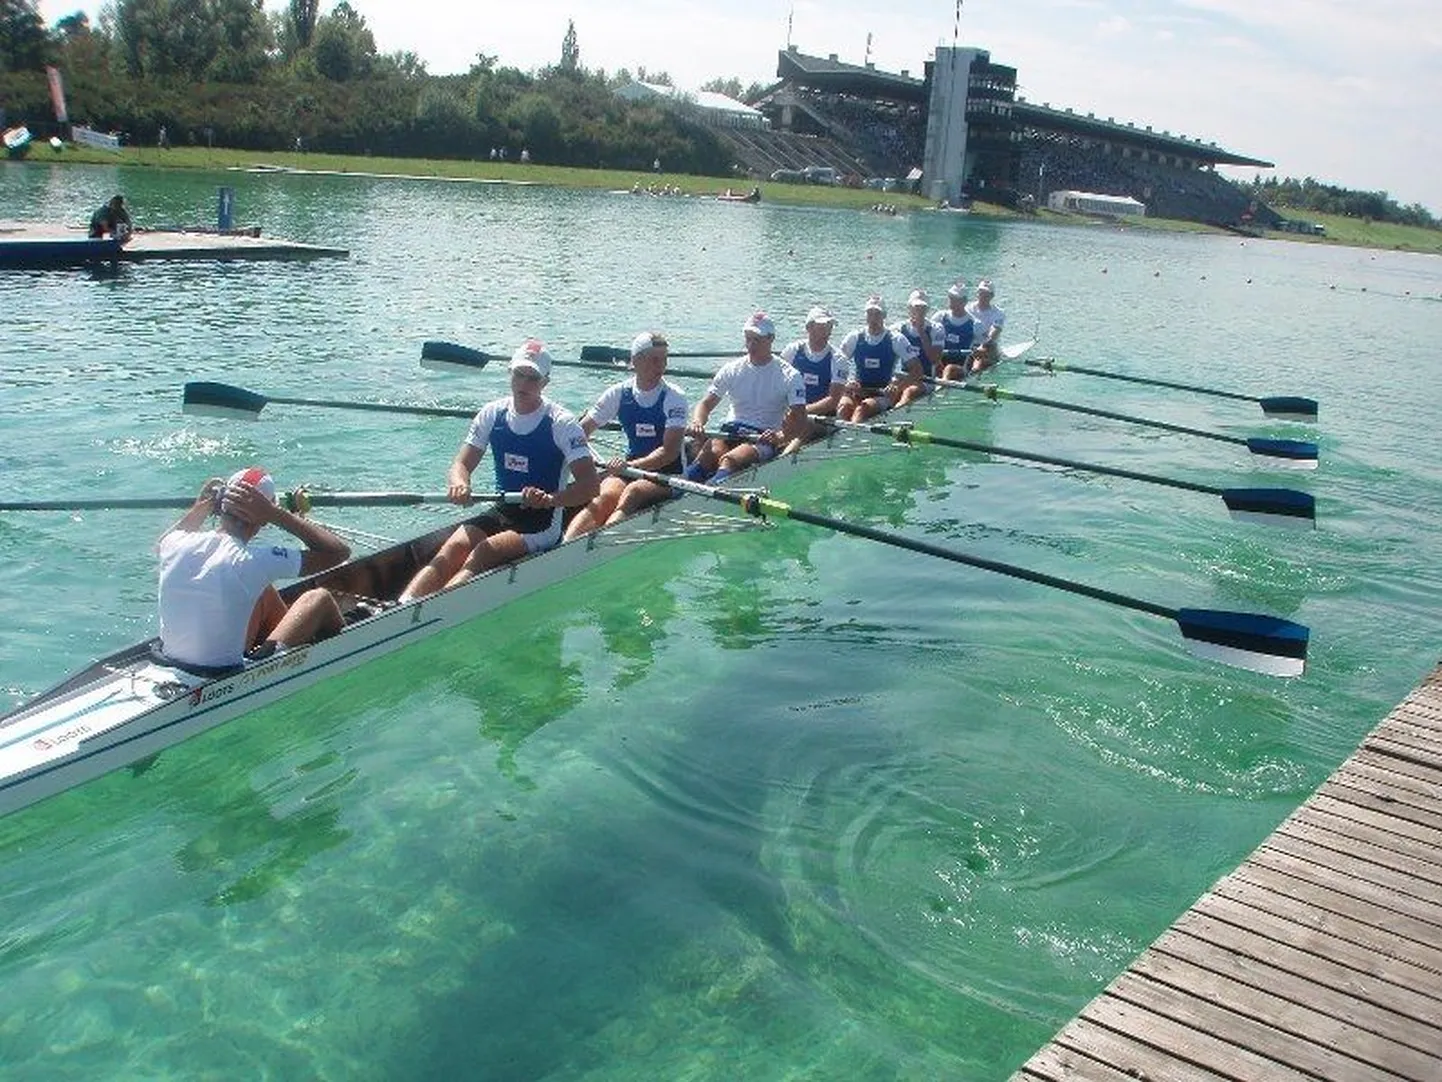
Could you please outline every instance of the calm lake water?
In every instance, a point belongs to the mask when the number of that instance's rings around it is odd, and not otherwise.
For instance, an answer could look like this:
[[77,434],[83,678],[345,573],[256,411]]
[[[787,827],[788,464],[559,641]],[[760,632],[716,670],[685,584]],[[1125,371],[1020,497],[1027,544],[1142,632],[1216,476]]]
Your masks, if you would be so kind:
[[[273,394],[475,405],[504,391],[503,371],[458,378],[419,369],[420,342],[439,337],[502,353],[536,333],[562,358],[658,326],[678,349],[739,348],[741,322],[761,305],[794,337],[810,304],[828,302],[852,325],[868,292],[881,289],[899,318],[907,290],[992,276],[1014,340],[1040,330],[1044,353],[1081,364],[1323,402],[1317,429],[1267,422],[1255,406],[1071,375],[1009,374],[1011,388],[1225,432],[1318,438],[1324,461],[1315,474],[1258,470],[1240,447],[977,398],[929,421],[942,432],[1221,485],[1293,485],[1317,494],[1321,529],[1300,533],[1232,523],[1215,498],[932,450],[889,451],[813,474],[778,493],[791,502],[1162,603],[1277,613],[1313,628],[1308,674],[1285,682],[1191,659],[1169,621],[787,522],[769,531],[659,545],[170,750],[155,760],[0,820],[0,1074],[9,1079],[936,1080],[1004,1079],[1307,795],[1437,660],[1442,639],[1442,431],[1433,391],[1442,381],[1442,263],[1433,257],[1209,237],[645,198],[491,185],[0,165],[0,217],[76,222],[121,189],[141,222],[213,221],[217,186],[235,186],[239,219],[282,237],[350,248],[350,260],[288,265],[158,265],[0,276],[0,499],[189,494],[207,477],[263,461],[283,485],[440,490],[462,423],[270,406],[256,425],[182,415],[181,384],[212,377]],[[155,631],[153,542],[169,514],[0,514],[0,706],[17,705],[90,659]],[[392,538],[441,521],[439,514],[345,512],[331,520]],[[607,382],[601,374],[557,368],[552,396],[579,411]]]

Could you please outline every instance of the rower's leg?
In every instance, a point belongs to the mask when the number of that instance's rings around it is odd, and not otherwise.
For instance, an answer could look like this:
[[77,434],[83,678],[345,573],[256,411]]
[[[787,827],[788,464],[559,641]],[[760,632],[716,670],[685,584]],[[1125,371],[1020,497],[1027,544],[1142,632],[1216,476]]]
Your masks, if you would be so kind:
[[636,480],[627,485],[611,515],[605,521],[605,525],[612,525],[633,514],[672,495],[672,489],[646,480]]
[[615,477],[607,477],[602,480],[597,497],[576,513],[567,527],[564,536],[568,540],[593,531],[609,521],[628,486],[624,479]]
[[315,588],[305,592],[294,602],[276,627],[267,635],[267,640],[281,647],[293,647],[330,637],[340,631],[344,624],[338,603],[330,591],[324,588]]
[[448,587],[457,586],[470,581],[482,573],[505,563],[517,561],[525,556],[528,550],[524,536],[515,530],[504,530],[490,536],[481,538],[464,561],[463,566],[444,583]]
[[474,547],[486,538],[484,531],[474,525],[463,525],[455,530],[428,564],[417,573],[399,596],[399,601],[405,602],[434,593],[440,589],[461,569]]
[[246,649],[251,649],[269,636],[286,615],[288,608],[273,586],[268,585],[257,601],[250,617],[246,638]]

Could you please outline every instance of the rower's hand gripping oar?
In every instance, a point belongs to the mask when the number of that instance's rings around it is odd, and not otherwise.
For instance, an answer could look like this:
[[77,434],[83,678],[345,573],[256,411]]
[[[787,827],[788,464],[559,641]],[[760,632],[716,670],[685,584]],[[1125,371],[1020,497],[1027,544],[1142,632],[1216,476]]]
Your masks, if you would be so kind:
[[[278,494],[279,501],[286,509],[303,515],[313,507],[366,507],[411,506],[449,503],[449,496],[445,493],[382,492],[319,492],[299,488]],[[197,502],[194,496],[179,497],[141,497],[108,499],[100,498],[46,501],[0,502],[0,511],[58,511],[188,509]],[[472,493],[472,502],[493,502],[520,503],[520,493]]]
[[1233,400],[1257,403],[1268,417],[1316,423],[1318,416],[1318,402],[1314,399],[1297,396],[1256,396],[1199,385],[1131,375],[1064,363],[1050,358],[1023,360],[1026,365],[1050,372],[1071,372],[1143,385],[1185,391]]
[[730,503],[757,517],[787,518],[910,551],[982,569],[1175,621],[1193,655],[1270,675],[1298,676],[1304,669],[1310,631],[1306,626],[1278,617],[1209,609],[1176,609],[1025,568],[980,557],[867,526],[847,522],[786,504],[759,493],[737,492],[650,471],[627,468],[621,475],[669,486],[675,490]]
[[1292,489],[1274,488],[1222,488],[1158,475],[970,441],[943,437],[914,427],[910,423],[890,424],[867,422],[846,422],[831,418],[819,419],[833,427],[889,436],[899,443],[910,445],[927,444],[1058,466],[1102,475],[1122,478],[1221,497],[1231,515],[1237,520],[1296,527],[1316,527],[1315,499],[1311,494]]
[[[504,359],[461,345],[445,341],[431,340],[423,343],[421,355],[421,367],[434,370],[471,372],[483,368],[490,362]],[[580,361],[552,358],[553,366],[625,373],[630,371],[628,351],[617,351],[614,358],[583,357]],[[699,370],[667,366],[666,375],[687,378],[711,379],[715,373]],[[686,354],[669,354],[673,357]]]
[[195,381],[184,384],[182,410],[186,413],[256,421],[266,404],[281,404],[333,409],[440,417],[473,418],[476,410],[453,407],[434,407],[376,403],[348,400],[334,400],[264,395],[257,392],[223,383],[204,381]]
[[1315,442],[1257,437],[1241,438],[1194,428],[1011,391],[992,384],[977,384],[931,377],[922,377],[931,385],[981,394],[995,401],[1010,400],[1044,406],[1061,410],[1229,443],[1244,447],[1253,455],[1267,459],[1270,465],[1300,469],[1316,469],[1318,464],[1318,448]]

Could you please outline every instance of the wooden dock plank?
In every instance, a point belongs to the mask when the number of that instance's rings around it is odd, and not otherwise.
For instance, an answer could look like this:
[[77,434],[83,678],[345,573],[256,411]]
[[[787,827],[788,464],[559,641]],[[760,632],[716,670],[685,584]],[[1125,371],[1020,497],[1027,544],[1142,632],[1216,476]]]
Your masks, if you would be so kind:
[[1442,671],[1441,664],[1363,740],[1351,756],[1231,874],[1223,878],[1013,1077],[1034,1082],[1200,1079],[1248,1080],[1309,1079],[1330,1082],[1397,1079],[1413,1082],[1442,1081]]

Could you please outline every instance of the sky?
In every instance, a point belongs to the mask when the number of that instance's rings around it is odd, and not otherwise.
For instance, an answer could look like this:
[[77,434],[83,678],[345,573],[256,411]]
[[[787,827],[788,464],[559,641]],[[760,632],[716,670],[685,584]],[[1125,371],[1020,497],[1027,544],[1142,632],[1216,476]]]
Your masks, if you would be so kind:
[[[1384,190],[1402,205],[1420,203],[1442,217],[1442,128],[1434,111],[1442,99],[1442,20],[1434,0],[1082,0],[965,0],[957,43],[989,50],[993,62],[1016,67],[1021,97],[1213,142],[1236,153],[1276,163],[1261,175],[1306,177],[1352,189]],[[591,68],[667,71],[681,89],[693,90],[714,77],[738,77],[744,85],[775,80],[776,54],[789,40],[803,52],[861,64],[868,54],[879,69],[918,75],[937,45],[951,45],[956,26],[955,0],[497,0],[350,0],[373,30],[380,52],[413,51],[434,75],[466,71],[480,51],[499,58],[499,64],[532,70],[557,61],[569,20],[575,23],[582,65]],[[98,16],[99,3],[41,0],[40,9],[48,23],[77,9]],[[1235,179],[1250,179],[1258,169],[1227,170]]]

